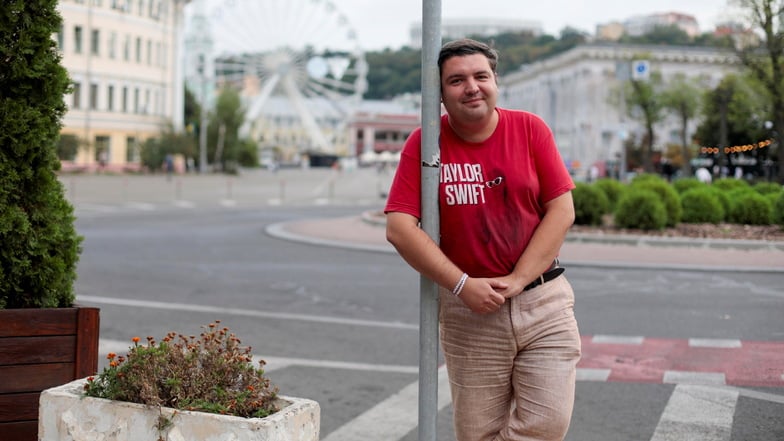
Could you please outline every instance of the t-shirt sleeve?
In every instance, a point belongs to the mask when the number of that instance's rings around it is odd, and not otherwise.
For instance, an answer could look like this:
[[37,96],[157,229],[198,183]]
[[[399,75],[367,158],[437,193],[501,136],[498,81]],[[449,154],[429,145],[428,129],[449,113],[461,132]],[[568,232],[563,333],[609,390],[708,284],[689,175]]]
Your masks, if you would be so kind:
[[416,129],[405,142],[397,169],[391,185],[384,212],[402,212],[421,219],[421,160],[421,129]]

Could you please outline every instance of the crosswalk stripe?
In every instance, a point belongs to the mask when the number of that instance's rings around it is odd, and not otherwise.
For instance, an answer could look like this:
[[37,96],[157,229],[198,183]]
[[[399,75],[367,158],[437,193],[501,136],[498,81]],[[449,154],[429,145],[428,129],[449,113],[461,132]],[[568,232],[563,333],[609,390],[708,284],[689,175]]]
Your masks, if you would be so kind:
[[[329,434],[321,441],[356,441],[379,440],[399,440],[418,426],[418,407],[412,404],[418,402],[418,394],[419,386],[418,381],[408,385],[398,392],[342,426]],[[438,372],[438,410],[441,410],[451,403],[451,397],[449,393],[449,385],[445,367],[443,365]]]
[[730,389],[696,385],[678,385],[673,392],[662,414],[651,441],[687,440],[694,441],[730,441],[731,437],[733,419],[736,405],[739,394],[736,390]]

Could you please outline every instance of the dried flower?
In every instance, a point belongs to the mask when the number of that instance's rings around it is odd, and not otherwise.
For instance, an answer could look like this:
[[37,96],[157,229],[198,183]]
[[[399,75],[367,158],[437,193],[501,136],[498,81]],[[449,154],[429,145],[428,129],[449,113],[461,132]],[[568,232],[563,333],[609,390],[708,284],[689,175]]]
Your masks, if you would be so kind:
[[217,321],[205,327],[200,339],[171,332],[158,345],[152,337],[147,337],[148,345],[139,345],[139,337],[132,338],[133,344],[125,357],[109,354],[110,365],[85,384],[85,395],[135,403],[248,417],[264,417],[279,410],[274,403],[277,396],[277,390],[264,375],[262,359],[258,368],[251,365],[250,348],[240,346],[239,339],[222,329],[217,330]]

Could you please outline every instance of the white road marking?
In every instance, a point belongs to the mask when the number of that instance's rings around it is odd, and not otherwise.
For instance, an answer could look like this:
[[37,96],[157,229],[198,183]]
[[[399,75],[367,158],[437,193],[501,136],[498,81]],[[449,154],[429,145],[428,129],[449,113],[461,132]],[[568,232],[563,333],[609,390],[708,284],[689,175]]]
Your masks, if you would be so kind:
[[[399,440],[418,426],[418,398],[419,386],[418,381],[410,384],[385,400],[380,402],[370,409],[329,434],[321,441],[356,441],[379,440]],[[451,403],[451,397],[446,369],[443,365],[438,372],[438,410],[440,411]]]
[[704,339],[692,338],[688,340],[690,347],[717,348],[741,348],[742,344],[741,340],[737,339]]
[[678,440],[701,441],[729,441],[731,437],[733,419],[739,393],[735,390],[731,389],[697,385],[678,385],[673,392],[662,414],[651,441],[667,441]]
[[582,368],[578,368],[576,374],[576,381],[587,381],[606,382],[611,374],[611,369]]
[[149,301],[80,295],[77,300],[81,301],[104,304],[154,309],[183,311],[242,316],[284,320],[296,320],[300,321],[381,328],[388,328],[410,330],[418,330],[419,325],[399,322],[387,322],[375,320],[366,320],[335,317],[285,313],[235,308],[223,308],[218,306]]
[[665,370],[663,377],[663,383],[676,384],[690,384],[713,385],[726,385],[725,373],[720,373],[700,372]]
[[644,342],[644,337],[640,336],[624,336],[602,335],[594,335],[592,338],[592,343],[607,344],[621,344],[636,345],[640,345]]

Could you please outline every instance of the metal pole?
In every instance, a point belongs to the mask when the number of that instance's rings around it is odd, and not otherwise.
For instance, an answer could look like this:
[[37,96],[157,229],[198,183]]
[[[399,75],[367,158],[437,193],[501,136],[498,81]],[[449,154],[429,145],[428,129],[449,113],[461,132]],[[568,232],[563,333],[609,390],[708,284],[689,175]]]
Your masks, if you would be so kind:
[[[438,187],[440,171],[440,161],[432,161],[432,158],[440,158],[440,149],[438,141],[440,132],[440,78],[437,61],[441,43],[441,0],[423,0],[422,41],[422,99],[421,186],[422,228],[437,244],[439,235]],[[437,435],[438,393],[438,285],[422,275],[420,281],[420,331],[418,441],[435,441]]]

